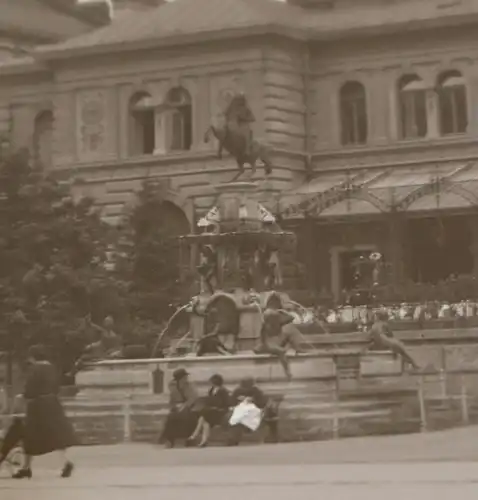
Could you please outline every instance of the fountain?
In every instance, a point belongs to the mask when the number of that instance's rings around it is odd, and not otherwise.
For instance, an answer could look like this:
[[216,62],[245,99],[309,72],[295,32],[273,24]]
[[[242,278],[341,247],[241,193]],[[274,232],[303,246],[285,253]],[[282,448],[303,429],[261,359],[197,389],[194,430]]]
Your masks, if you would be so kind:
[[[258,185],[253,181],[238,181],[217,185],[217,203],[198,224],[201,232],[180,237],[181,255],[199,262],[197,269],[200,282],[200,292],[189,305],[182,308],[182,313],[189,315],[190,330],[188,334],[194,346],[218,324],[221,337],[230,354],[197,356],[194,351],[180,355],[173,351],[166,358],[138,360],[105,360],[90,366],[77,376],[77,384],[83,392],[96,393],[107,390],[109,394],[131,392],[148,394],[165,392],[173,371],[180,366],[186,368],[197,383],[206,383],[212,374],[219,371],[230,384],[245,376],[253,376],[260,380],[284,385],[285,377],[277,359],[268,355],[254,354],[253,349],[257,344],[263,319],[262,313],[271,298],[279,296],[285,306],[294,304],[282,289],[281,252],[293,250],[295,243],[295,234],[281,229],[274,217],[258,200]],[[289,356],[293,379],[305,381],[323,379],[343,388],[353,389],[359,382],[361,365],[366,359],[358,349],[336,349],[328,348]],[[386,370],[398,373],[401,369],[398,363],[387,355]]]
[[[293,382],[287,380],[277,358],[268,354],[255,354],[254,347],[258,344],[263,318],[262,312],[272,298],[279,298],[284,308],[294,307],[285,290],[281,269],[281,254],[295,248],[295,234],[281,229],[274,217],[260,202],[258,184],[249,180],[237,180],[217,185],[217,202],[198,223],[200,232],[179,237],[182,264],[189,273],[194,262],[201,289],[191,302],[180,309],[177,314],[187,315],[190,327],[187,336],[193,347],[189,352],[179,352],[178,346],[163,358],[137,359],[104,360],[90,365],[77,374],[76,381],[80,398],[72,407],[78,409],[83,398],[96,400],[102,409],[107,401],[116,400],[120,406],[111,425],[117,427],[118,415],[123,423],[124,439],[135,439],[133,433],[144,435],[148,427],[155,436],[165,411],[156,409],[159,403],[167,401],[169,383],[175,370],[180,367],[188,370],[193,383],[205,387],[214,373],[220,373],[230,388],[246,376],[253,376],[268,394],[280,393],[287,408],[288,439],[312,439],[341,435],[339,417],[344,424],[346,433],[362,433],[362,422],[369,424],[371,418],[378,418],[382,427],[397,428],[397,423],[389,419],[390,410],[384,407],[383,400],[376,406],[373,395],[364,401],[342,403],[343,396],[360,394],[371,380],[386,384],[400,382],[401,388],[405,379],[402,364],[389,353],[364,354],[359,347],[337,348],[332,338],[322,343],[323,348],[288,355]],[[197,346],[212,331],[218,333],[227,353],[198,355]],[[391,393],[389,384],[384,392]],[[134,402],[135,397],[141,398],[139,403]]]
[[180,238],[181,246],[187,248],[186,254],[191,253],[200,255],[198,270],[200,277],[200,294],[196,297],[191,317],[191,334],[196,342],[212,330],[214,322],[221,321],[219,329],[226,339],[225,344],[234,353],[252,350],[257,341],[262,323],[261,311],[267,304],[268,300],[282,284],[280,257],[281,251],[291,249],[295,244],[295,234],[281,230],[272,214],[263,207],[256,198],[257,186],[255,182],[238,181],[216,186],[218,197],[217,203],[204,218],[200,220],[198,226],[203,228],[203,233],[184,236]]
[[[187,314],[190,327],[188,335],[194,346],[217,325],[224,344],[230,353],[198,356],[194,348],[188,353],[171,353],[164,358],[107,360],[94,363],[77,374],[78,398],[67,406],[81,428],[85,425],[84,438],[88,442],[104,443],[131,440],[154,439],[167,411],[168,387],[173,371],[180,367],[186,368],[200,392],[204,391],[212,374],[221,373],[230,389],[244,376],[253,376],[266,393],[283,395],[280,438],[290,440],[317,439],[362,434],[417,431],[423,425],[424,391],[416,375],[404,373],[401,362],[390,353],[365,353],[350,338],[324,337],[319,343],[324,347],[299,354],[289,354],[292,382],[287,381],[276,357],[254,353],[263,319],[262,312],[271,298],[278,295],[286,308],[293,305],[283,288],[281,269],[281,252],[295,248],[295,234],[281,230],[274,217],[258,202],[258,184],[248,181],[237,181],[217,186],[218,200],[206,216],[198,222],[201,232],[180,237],[181,254],[186,268],[190,271],[192,261],[196,264],[201,290],[190,304],[184,306],[177,314]],[[435,372],[426,391],[434,391],[440,382]],[[346,346],[337,349],[336,343]]]

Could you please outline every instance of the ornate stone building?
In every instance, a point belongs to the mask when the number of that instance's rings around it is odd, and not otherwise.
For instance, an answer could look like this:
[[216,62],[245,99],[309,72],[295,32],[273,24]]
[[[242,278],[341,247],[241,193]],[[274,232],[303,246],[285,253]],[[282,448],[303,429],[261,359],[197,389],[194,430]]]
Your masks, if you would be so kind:
[[196,221],[215,203],[214,183],[231,180],[236,170],[230,158],[217,159],[215,144],[204,144],[203,137],[210,123],[219,118],[232,92],[245,91],[256,117],[254,133],[274,147],[274,170],[267,180],[257,173],[262,201],[270,210],[281,214],[285,224],[295,228],[299,236],[299,260],[305,263],[307,286],[318,289],[326,288],[337,296],[351,279],[351,260],[362,252],[379,251],[391,266],[392,279],[437,280],[453,273],[478,273],[478,235],[476,213],[478,202],[478,111],[478,3],[468,0],[176,0],[147,10],[116,17],[110,25],[52,45],[39,47],[27,58],[8,59],[0,65],[0,126],[16,147],[30,147],[38,159],[56,172],[81,180],[75,189],[94,196],[103,207],[106,220],[117,221],[145,177],[160,180],[181,231],[194,230]]

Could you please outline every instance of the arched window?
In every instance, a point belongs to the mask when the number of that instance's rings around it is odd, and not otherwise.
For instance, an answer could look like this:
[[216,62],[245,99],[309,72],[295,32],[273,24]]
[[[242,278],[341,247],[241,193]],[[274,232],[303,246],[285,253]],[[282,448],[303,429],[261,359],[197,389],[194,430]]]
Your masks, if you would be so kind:
[[404,75],[398,82],[401,134],[401,137],[405,139],[426,137],[427,133],[427,120],[426,97],[426,91],[424,82],[416,75]]
[[366,101],[365,88],[360,82],[352,81],[344,84],[340,91],[341,139],[343,145],[365,144],[367,140],[368,129],[367,118]]
[[52,163],[53,128],[54,120],[52,111],[48,110],[40,112],[36,117],[34,123],[33,142],[33,156],[36,163],[46,168],[50,167]]
[[187,90],[181,87],[175,87],[169,91],[166,97],[166,103],[172,111],[170,116],[169,129],[168,149],[172,151],[181,151],[190,150],[192,143],[192,104],[190,95]]
[[461,73],[457,71],[449,71],[444,73],[438,78],[437,87],[439,107],[440,131],[442,135],[465,133],[468,125],[466,88],[465,81]]
[[155,107],[151,95],[144,92],[133,95],[130,101],[129,112],[130,110],[130,154],[135,155],[149,155],[154,153],[155,147]]

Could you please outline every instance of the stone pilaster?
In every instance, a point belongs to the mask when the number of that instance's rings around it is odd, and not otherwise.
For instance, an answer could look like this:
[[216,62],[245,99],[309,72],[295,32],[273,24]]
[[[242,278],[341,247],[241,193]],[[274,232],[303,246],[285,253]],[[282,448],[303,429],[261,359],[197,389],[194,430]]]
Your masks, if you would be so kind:
[[392,214],[387,221],[389,230],[388,246],[386,250],[385,260],[390,264],[390,279],[392,285],[398,285],[403,280],[404,274],[404,251],[403,243],[405,224],[405,220],[398,214]]

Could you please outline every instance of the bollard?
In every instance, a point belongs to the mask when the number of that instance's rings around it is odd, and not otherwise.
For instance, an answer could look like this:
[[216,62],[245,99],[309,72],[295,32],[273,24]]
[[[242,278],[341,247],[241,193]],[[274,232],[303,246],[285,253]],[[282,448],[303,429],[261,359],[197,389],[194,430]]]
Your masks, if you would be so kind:
[[131,442],[132,438],[131,433],[131,401],[129,400],[123,404],[123,414],[124,418],[123,423],[123,441],[127,443]]
[[427,420],[425,400],[424,394],[423,383],[423,378],[421,375],[418,380],[418,398],[420,413],[420,432],[427,432]]
[[464,377],[463,374],[460,378],[461,388],[460,393],[461,409],[462,417],[462,421],[465,425],[469,423],[469,419],[468,402],[467,391]]
[[439,380],[441,396],[444,399],[448,398],[447,397],[447,374],[445,370],[440,368],[439,373]]
[[340,421],[339,414],[339,386],[336,378],[336,383],[334,388],[332,397],[333,409],[333,413],[331,417],[332,421],[332,439],[338,439],[340,435],[339,432]]
[[340,420],[339,413],[340,409],[338,397],[337,393],[334,402],[334,413],[332,423],[332,435],[333,439],[338,439],[340,436]]

